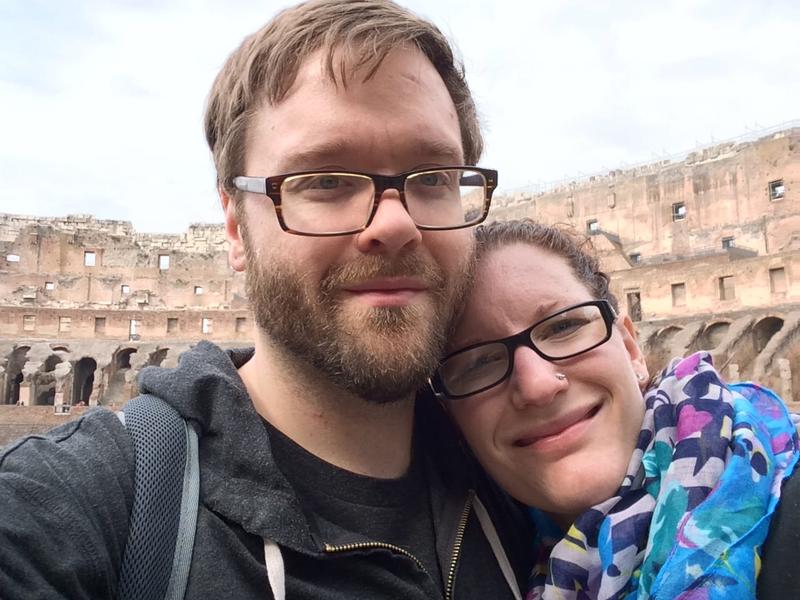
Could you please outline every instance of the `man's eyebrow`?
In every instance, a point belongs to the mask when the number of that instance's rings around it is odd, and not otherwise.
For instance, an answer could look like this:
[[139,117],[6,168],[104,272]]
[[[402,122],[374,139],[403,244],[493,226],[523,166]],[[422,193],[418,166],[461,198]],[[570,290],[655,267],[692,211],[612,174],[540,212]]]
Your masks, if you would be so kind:
[[[345,168],[344,160],[359,153],[359,149],[350,144],[345,140],[321,142],[312,146],[301,149],[284,156],[280,163],[280,169],[282,173],[306,169],[326,168],[330,167]],[[424,166],[459,164],[463,161],[461,148],[441,141],[418,139],[413,143],[412,151],[408,154],[414,158],[409,168]]]
[[345,156],[354,150],[343,141],[334,141],[332,142],[324,142],[292,152],[291,154],[285,155],[281,161],[281,165],[284,171],[289,171],[328,166],[332,166],[338,162],[339,157]]
[[461,148],[448,143],[436,140],[429,140],[419,139],[416,144],[415,151],[422,162],[426,158],[432,158],[438,161],[443,161],[450,164],[460,164],[463,160],[463,153]]

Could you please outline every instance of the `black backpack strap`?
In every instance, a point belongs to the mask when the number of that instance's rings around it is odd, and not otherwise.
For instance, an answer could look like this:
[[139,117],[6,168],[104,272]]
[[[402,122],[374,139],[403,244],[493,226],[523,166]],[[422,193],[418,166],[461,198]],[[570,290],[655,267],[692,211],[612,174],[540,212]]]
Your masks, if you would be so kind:
[[120,417],[131,436],[135,455],[135,491],[127,541],[119,576],[118,592],[121,599],[176,600],[183,599],[190,567],[196,525],[199,496],[199,467],[196,432],[172,407],[158,397],[145,394],[132,399],[126,404]]

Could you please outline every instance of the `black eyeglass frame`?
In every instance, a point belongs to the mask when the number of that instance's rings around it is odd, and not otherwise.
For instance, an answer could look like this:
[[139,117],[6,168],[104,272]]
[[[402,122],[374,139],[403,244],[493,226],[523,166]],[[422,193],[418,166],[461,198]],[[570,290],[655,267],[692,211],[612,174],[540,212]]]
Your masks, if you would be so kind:
[[[450,226],[434,226],[415,224],[419,230],[439,231],[460,229],[477,225],[485,220],[490,209],[492,196],[497,186],[498,174],[496,170],[467,165],[447,165],[441,167],[417,169],[391,176],[354,171],[338,171],[327,169],[295,172],[267,177],[236,176],[231,179],[232,186],[240,191],[265,195],[271,199],[275,207],[276,215],[281,229],[290,234],[314,237],[328,237],[354,234],[365,230],[371,223],[377,211],[378,203],[374,201],[389,189],[396,189],[407,212],[408,207],[405,197],[405,182],[410,177],[443,171],[462,170],[478,172],[483,176],[485,193],[481,216],[467,223]],[[363,227],[342,231],[319,233],[302,232],[291,228],[285,223],[282,212],[281,187],[286,180],[292,177],[325,174],[345,176],[354,175],[371,179],[375,190],[369,215]]]
[[[429,385],[437,399],[457,400],[481,393],[498,385],[510,377],[514,366],[514,354],[516,349],[522,346],[529,348],[542,358],[551,362],[555,362],[572,358],[590,351],[607,342],[611,337],[613,332],[612,327],[617,318],[617,314],[607,300],[601,299],[579,303],[560,310],[545,317],[519,333],[504,338],[479,342],[458,350],[445,356],[442,360],[442,364],[453,357],[486,345],[497,344],[503,344],[506,348],[508,359],[508,365],[506,371],[498,380],[493,383],[466,394],[450,394],[437,369],[429,381]],[[553,357],[540,350],[534,343],[531,336],[532,331],[544,322],[564,313],[584,306],[597,306],[606,327],[606,333],[602,340],[585,349],[565,356]]]

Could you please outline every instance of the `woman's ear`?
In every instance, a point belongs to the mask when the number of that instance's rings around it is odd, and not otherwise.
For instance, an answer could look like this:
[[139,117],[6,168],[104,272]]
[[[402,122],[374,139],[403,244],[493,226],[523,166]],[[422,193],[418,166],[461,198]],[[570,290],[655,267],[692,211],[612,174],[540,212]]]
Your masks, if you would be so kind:
[[640,387],[644,387],[646,383],[650,379],[644,353],[641,349],[638,343],[636,331],[632,321],[628,315],[623,313],[618,317],[618,322],[623,338],[623,342],[630,359],[633,368],[640,383]]

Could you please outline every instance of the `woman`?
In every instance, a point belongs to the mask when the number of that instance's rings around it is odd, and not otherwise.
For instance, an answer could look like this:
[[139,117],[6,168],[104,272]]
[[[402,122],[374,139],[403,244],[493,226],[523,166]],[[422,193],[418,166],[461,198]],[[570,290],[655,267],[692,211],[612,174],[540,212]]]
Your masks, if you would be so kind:
[[536,562],[527,598],[703,598],[755,598],[761,551],[781,494],[781,484],[792,472],[799,456],[796,427],[777,395],[754,384],[725,385],[705,352],[675,361],[651,379],[630,318],[618,314],[617,304],[597,263],[568,234],[530,221],[494,223],[479,229],[475,285],[458,328],[432,384],[477,457],[494,479],[518,500],[530,506],[539,533],[535,544]]

